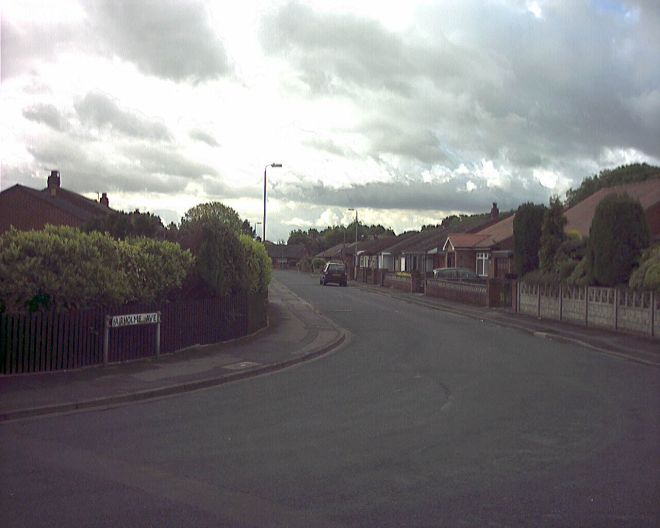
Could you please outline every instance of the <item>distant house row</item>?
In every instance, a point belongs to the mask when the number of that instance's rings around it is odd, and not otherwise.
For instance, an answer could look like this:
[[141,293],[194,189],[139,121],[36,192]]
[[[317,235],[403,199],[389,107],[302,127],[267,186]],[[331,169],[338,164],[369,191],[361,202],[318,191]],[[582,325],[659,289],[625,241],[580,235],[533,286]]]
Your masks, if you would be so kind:
[[[351,276],[356,277],[356,269],[377,269],[390,271],[417,272],[423,275],[430,274],[434,268],[461,267],[473,270],[482,277],[503,278],[513,272],[513,222],[516,214],[500,214],[497,204],[493,202],[490,215],[465,219],[460,223],[449,228],[438,228],[415,232],[409,232],[396,236],[338,244],[315,256],[326,261],[341,260],[348,266]],[[13,227],[23,230],[44,228],[45,224],[79,226],[92,218],[113,213],[106,193],[102,194],[98,202],[62,188],[59,171],[53,170],[48,178],[46,189],[37,190],[18,184],[0,192],[0,233]],[[587,236],[597,206],[604,197],[613,193],[624,193],[640,201],[645,213],[653,241],[660,241],[660,177],[646,181],[602,189],[565,211],[567,222],[565,230]],[[304,246],[266,243],[266,248],[275,268],[294,268],[301,259],[309,257]]]
[[[432,229],[420,232],[406,233],[398,236],[336,245],[316,256],[325,260],[344,260],[355,277],[354,263],[357,251],[357,268],[362,269],[367,268],[391,271],[417,272],[424,276],[430,274],[433,269],[447,267],[461,267],[473,270],[481,277],[504,278],[513,272],[513,222],[516,214],[500,215],[496,204],[492,205],[490,218],[469,221],[457,227]],[[660,242],[660,177],[642,182],[601,189],[586,199],[565,211],[567,222],[565,232],[576,232],[583,236],[588,236],[592,220],[597,206],[605,196],[614,193],[624,193],[640,201],[654,242]]]

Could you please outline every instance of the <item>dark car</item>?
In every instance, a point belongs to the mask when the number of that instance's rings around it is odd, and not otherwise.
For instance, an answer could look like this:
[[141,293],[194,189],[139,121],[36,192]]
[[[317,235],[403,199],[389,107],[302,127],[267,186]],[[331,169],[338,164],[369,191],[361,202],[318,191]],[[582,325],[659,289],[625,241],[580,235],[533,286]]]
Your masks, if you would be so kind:
[[334,283],[340,286],[347,286],[347,277],[345,265],[340,262],[328,262],[321,273],[320,280],[320,285],[326,285],[330,283]]
[[478,274],[471,270],[466,268],[439,268],[433,270],[433,277],[437,279],[456,281],[478,281],[481,279]]

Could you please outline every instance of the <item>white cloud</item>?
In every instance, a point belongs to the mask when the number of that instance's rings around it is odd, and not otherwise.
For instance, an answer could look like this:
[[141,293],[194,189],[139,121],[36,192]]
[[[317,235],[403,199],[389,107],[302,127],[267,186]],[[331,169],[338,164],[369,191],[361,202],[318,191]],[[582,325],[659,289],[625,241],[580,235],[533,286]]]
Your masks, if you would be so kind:
[[606,8],[610,3],[543,0],[365,2],[311,0],[259,2],[185,1],[11,0],[2,6],[2,94],[0,139],[3,146],[2,181],[41,187],[49,169],[59,168],[68,187],[79,192],[111,191],[116,204],[181,214],[196,200],[218,199],[230,205],[253,223],[262,216],[263,166],[276,160],[285,166],[268,172],[268,236],[285,239],[291,228],[350,222],[347,207],[358,207],[361,217],[399,230],[437,222],[451,212],[486,212],[493,200],[504,210],[526,201],[543,202],[602,169],[637,161],[657,163],[660,156],[660,74],[656,65],[660,50],[658,2],[631,0],[622,9]]

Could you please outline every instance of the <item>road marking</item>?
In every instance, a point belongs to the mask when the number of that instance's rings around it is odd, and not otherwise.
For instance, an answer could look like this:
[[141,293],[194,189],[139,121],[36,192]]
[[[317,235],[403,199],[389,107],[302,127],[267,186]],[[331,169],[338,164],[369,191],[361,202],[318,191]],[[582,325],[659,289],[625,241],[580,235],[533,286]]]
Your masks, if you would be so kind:
[[247,361],[242,361],[244,362],[241,362],[229,365],[225,365],[223,368],[231,370],[241,370],[258,366],[262,365],[259,363]]

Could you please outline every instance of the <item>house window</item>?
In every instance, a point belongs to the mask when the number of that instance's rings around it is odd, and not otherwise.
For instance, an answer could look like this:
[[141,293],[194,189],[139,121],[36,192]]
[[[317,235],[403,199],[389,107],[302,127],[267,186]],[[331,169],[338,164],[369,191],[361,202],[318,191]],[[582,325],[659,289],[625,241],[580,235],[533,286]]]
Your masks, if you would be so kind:
[[488,276],[488,266],[489,254],[486,252],[477,252],[476,265],[476,273],[481,276]]

